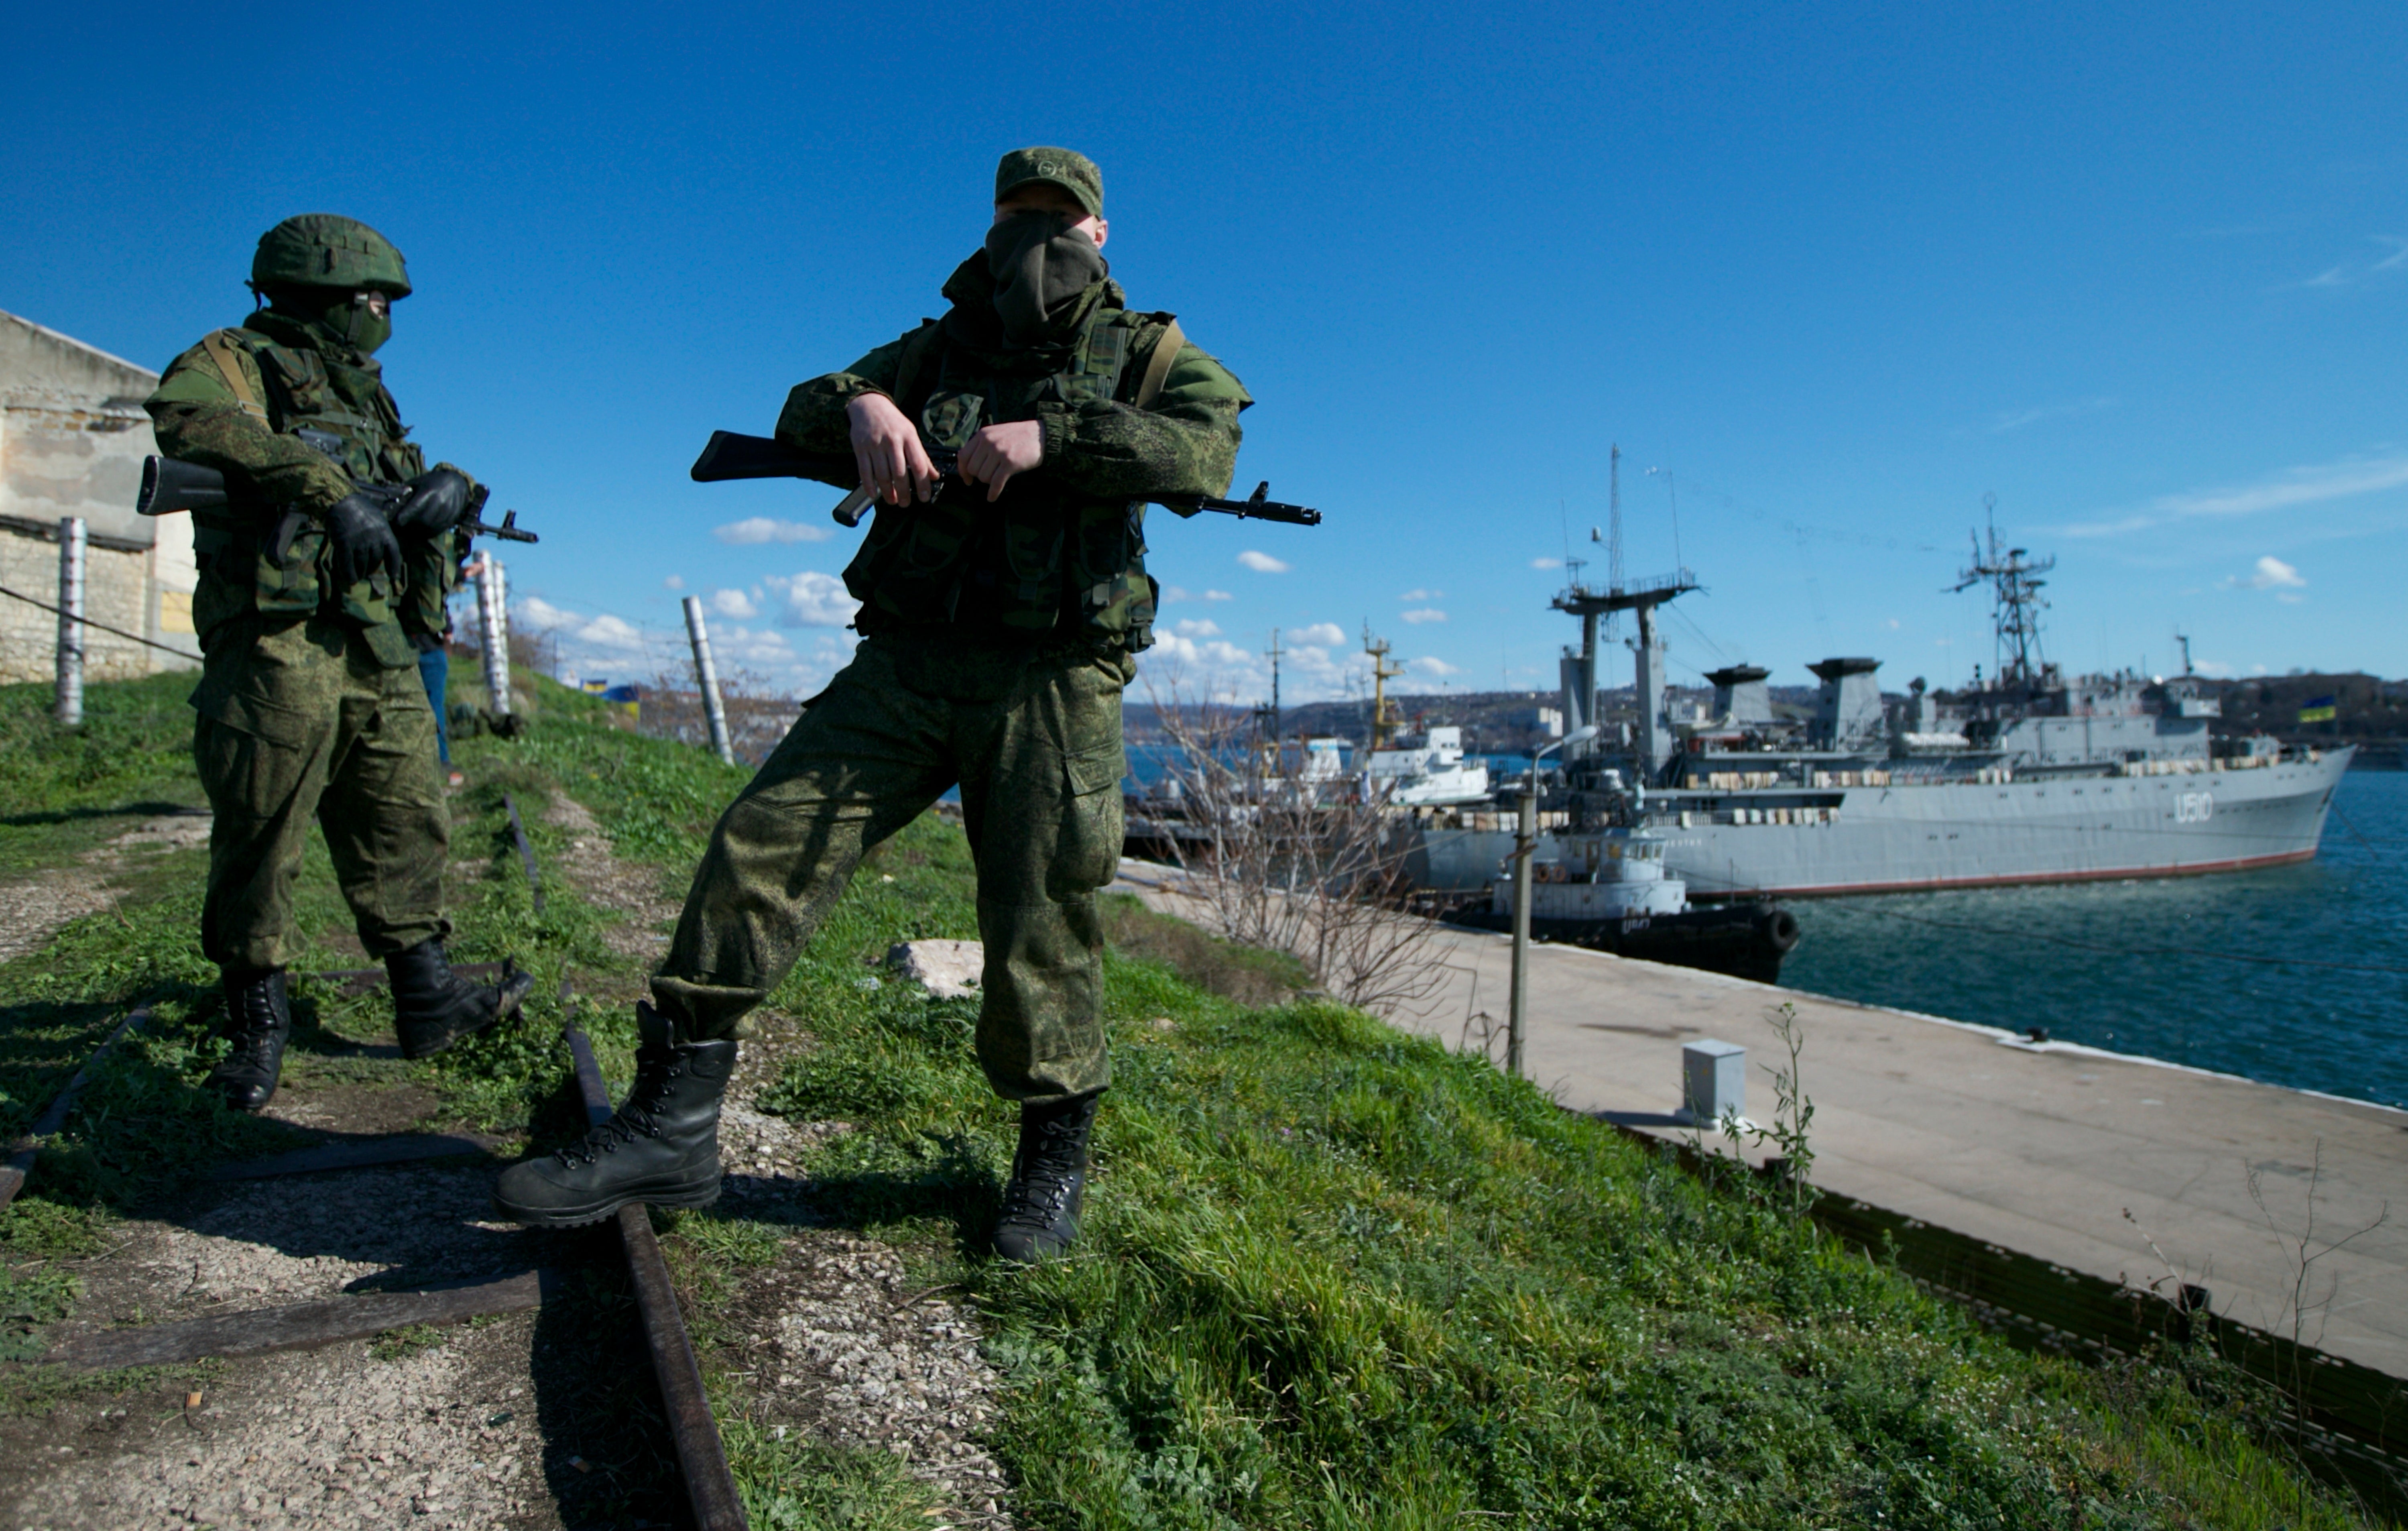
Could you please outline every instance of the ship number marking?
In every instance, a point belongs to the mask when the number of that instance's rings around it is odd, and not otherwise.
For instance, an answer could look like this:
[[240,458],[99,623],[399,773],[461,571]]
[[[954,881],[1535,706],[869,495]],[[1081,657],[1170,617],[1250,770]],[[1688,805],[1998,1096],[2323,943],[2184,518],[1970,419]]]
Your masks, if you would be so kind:
[[2177,798],[2174,816],[2176,823],[2205,823],[2211,818],[2214,809],[2214,801],[2211,793],[2202,791],[2180,794]]

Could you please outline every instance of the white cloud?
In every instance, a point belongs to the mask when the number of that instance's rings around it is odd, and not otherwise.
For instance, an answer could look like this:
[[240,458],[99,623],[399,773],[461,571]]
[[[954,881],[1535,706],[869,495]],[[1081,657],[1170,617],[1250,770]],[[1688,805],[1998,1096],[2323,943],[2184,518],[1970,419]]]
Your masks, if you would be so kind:
[[1901,626],[1899,619],[1892,618],[1886,620],[1886,625],[1889,629],[1894,630],[1899,629]]
[[1210,638],[1221,636],[1222,630],[1217,624],[1209,619],[1182,619],[1174,624],[1174,630],[1178,635],[1187,638]]
[[2332,463],[2291,468],[2250,484],[2223,486],[2160,497],[2128,513],[2112,519],[2054,528],[2063,535],[2081,537],[2114,536],[2191,519],[2237,517],[2401,487],[2408,484],[2408,454],[2395,453],[2385,456],[2350,458]]
[[1531,559],[1529,566],[1535,570],[1553,570],[1564,567],[1563,560],[1556,557],[1541,556]]
[[2234,666],[2226,662],[2202,660],[2196,663],[2194,668],[2199,674],[2214,679],[2228,679],[2236,677],[2237,672]]
[[1418,625],[1427,623],[1447,621],[1446,612],[1432,608],[1421,608],[1401,613],[1400,619],[1409,624]]
[[1436,678],[1441,678],[1460,673],[1460,669],[1438,657],[1426,656],[1409,661],[1407,668],[1412,672]]
[[580,642],[598,647],[625,651],[640,651],[646,646],[643,633],[631,624],[613,614],[603,614],[573,630],[569,635]]
[[815,542],[827,540],[834,535],[833,528],[813,524],[781,520],[764,516],[757,516],[715,527],[713,535],[721,542],[732,545],[755,545],[772,543]]
[[752,599],[742,590],[722,588],[714,592],[710,600],[710,609],[715,614],[738,620],[751,620],[758,614],[758,610]]
[[2389,247],[2389,253],[2370,262],[2362,263],[2344,261],[2294,285],[2315,288],[2336,288],[2348,286],[2375,274],[2408,265],[2408,239],[2393,236],[2375,235],[2368,237],[2372,243]]
[[2101,397],[2076,401],[2000,412],[1992,417],[1986,427],[1991,434],[2006,434],[2044,420],[2086,414],[2113,408],[2117,402],[2114,398]]
[[2307,583],[2295,567],[2270,555],[2261,556],[2257,560],[2253,573],[2248,582],[2254,589],[2303,588]]
[[1408,603],[1443,599],[1443,592],[1436,589],[1424,589],[1418,588],[1401,594],[1398,599],[1401,602]]
[[681,575],[671,574],[664,579],[663,583],[665,587],[672,591],[682,590],[685,583]]
[[850,623],[861,604],[853,599],[838,577],[816,571],[802,571],[792,577],[767,576],[763,583],[777,593],[782,605],[779,620],[785,626],[841,628]]
[[1290,571],[1291,565],[1266,554],[1254,550],[1245,550],[1237,555],[1237,561],[1251,571],[1260,573],[1283,573]]
[[1231,593],[1216,589],[1207,589],[1202,594],[1202,599],[1209,602],[1228,601],[1234,599]]
[[1164,585],[1159,588],[1158,604],[1165,605],[1191,599],[1189,592],[1178,585]]
[[622,653],[643,650],[647,644],[640,629],[615,614],[603,614],[589,619],[580,614],[553,605],[538,596],[526,596],[513,602],[512,622],[522,627],[554,633],[580,643]]
[[1291,636],[1298,643],[1328,647],[1341,645],[1347,641],[1345,632],[1333,623],[1322,622],[1293,630]]

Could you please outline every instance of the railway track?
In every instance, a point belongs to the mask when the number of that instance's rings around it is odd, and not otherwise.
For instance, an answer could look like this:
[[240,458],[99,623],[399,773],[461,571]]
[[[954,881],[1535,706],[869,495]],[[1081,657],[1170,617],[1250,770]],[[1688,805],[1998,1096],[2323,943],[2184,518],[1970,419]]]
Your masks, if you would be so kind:
[[[564,1270],[543,1267],[489,1279],[432,1284],[408,1291],[378,1291],[68,1336],[36,1358],[38,1365],[77,1372],[249,1357],[368,1339],[391,1331],[527,1311],[564,1298],[571,1288]],[[638,1307],[649,1360],[670,1428],[678,1466],[697,1531],[745,1531],[749,1524],[703,1385],[699,1365],[647,1206],[624,1207],[613,1220]],[[476,1134],[399,1134],[328,1144],[217,1168],[215,1179],[248,1180],[340,1171],[489,1152],[495,1141]],[[79,1094],[111,1049],[146,1021],[150,1011],[140,1005],[120,1020],[0,1164],[0,1208],[5,1208],[29,1177],[46,1140],[64,1128]],[[589,1126],[608,1121],[614,1110],[590,1041],[576,1020],[576,995],[566,978],[559,995],[570,1018],[562,1035]],[[544,900],[539,866],[512,795],[503,798],[519,857],[538,912]],[[316,975],[357,994],[383,981],[382,971],[364,968]],[[501,964],[463,964],[462,972],[499,971]]]

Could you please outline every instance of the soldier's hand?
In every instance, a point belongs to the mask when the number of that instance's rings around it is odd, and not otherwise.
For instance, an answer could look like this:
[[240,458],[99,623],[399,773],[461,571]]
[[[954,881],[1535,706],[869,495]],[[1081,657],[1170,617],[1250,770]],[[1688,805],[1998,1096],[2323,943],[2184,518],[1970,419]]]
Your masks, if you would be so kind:
[[439,467],[408,481],[411,489],[391,519],[395,531],[430,537],[448,531],[468,515],[473,490],[466,477],[450,467]]
[[989,485],[987,498],[991,502],[997,498],[1010,480],[1017,473],[1035,469],[1043,460],[1042,423],[1025,421],[991,425],[979,430],[958,455],[957,470],[965,482],[983,482]]
[[342,498],[325,513],[324,522],[332,549],[335,582],[338,589],[345,589],[380,572],[385,573],[388,589],[399,586],[404,574],[400,546],[375,500],[359,492]]
[[921,442],[916,427],[886,396],[873,393],[858,396],[847,405],[851,440],[861,484],[874,488],[880,502],[898,506],[914,498],[924,503],[932,498],[939,477]]

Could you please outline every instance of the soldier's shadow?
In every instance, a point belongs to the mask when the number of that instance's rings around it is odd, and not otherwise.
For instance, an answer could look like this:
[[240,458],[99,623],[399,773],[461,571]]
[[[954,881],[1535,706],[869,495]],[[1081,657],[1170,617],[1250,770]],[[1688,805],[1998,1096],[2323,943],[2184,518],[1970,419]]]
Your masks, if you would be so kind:
[[865,1236],[890,1235],[896,1225],[915,1223],[941,1228],[958,1255],[980,1260],[991,1253],[993,1226],[1000,1208],[1001,1173],[991,1147],[973,1134],[957,1132],[924,1134],[908,1162],[889,1165],[836,1169],[806,1177],[730,1174],[714,1214],[768,1224],[839,1230]]

